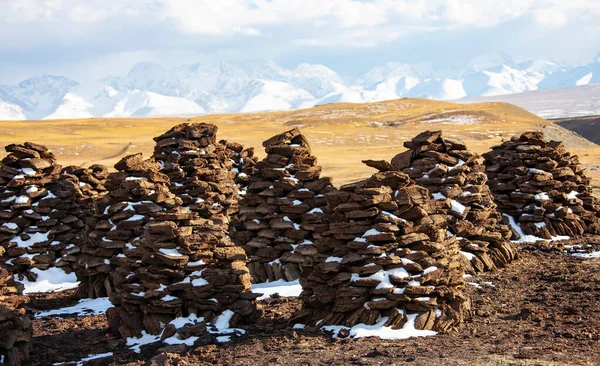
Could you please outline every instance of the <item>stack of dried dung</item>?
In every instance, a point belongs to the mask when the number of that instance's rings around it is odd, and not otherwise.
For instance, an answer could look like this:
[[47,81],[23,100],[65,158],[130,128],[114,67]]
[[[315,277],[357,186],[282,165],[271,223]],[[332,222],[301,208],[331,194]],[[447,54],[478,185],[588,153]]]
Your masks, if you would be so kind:
[[256,165],[257,173],[251,176],[247,192],[240,203],[239,221],[242,226],[233,235],[235,242],[244,248],[250,259],[248,266],[255,283],[282,279],[290,281],[300,278],[300,266],[310,266],[316,250],[312,246],[313,241],[327,228],[323,220],[327,203],[324,195],[334,189],[329,178],[320,178],[321,169],[311,151],[308,142],[298,129],[294,129],[268,139],[263,144],[268,155]]
[[337,325],[351,327],[361,323],[369,325],[380,324],[399,330],[409,321],[418,330],[448,331],[462,321],[469,311],[470,302],[464,293],[464,269],[456,237],[447,237],[448,218],[443,214],[435,214],[441,202],[431,199],[427,189],[417,185],[405,174],[397,171],[378,172],[369,179],[340,187],[339,191],[327,194],[329,227],[314,244],[321,262],[312,269],[301,274],[303,309],[292,320],[318,326]]
[[53,153],[43,146],[27,142],[22,145],[7,145],[6,150],[10,154],[2,160],[0,183],[0,202],[1,212],[0,241],[6,252],[2,259],[11,271],[25,275],[29,281],[35,281],[38,273],[51,267],[60,267],[67,273],[71,272],[73,262],[85,224],[80,220],[81,209],[78,203],[78,181],[68,176],[60,176],[61,167],[57,165]]
[[484,166],[479,162],[480,156],[474,152],[468,150],[464,142],[459,139],[442,136],[442,131],[425,131],[403,145],[409,150],[395,156],[390,163],[365,161],[380,170],[399,170],[407,174],[420,185],[428,189],[435,199],[444,201],[441,212],[450,215],[450,232],[459,238],[462,254],[469,259],[469,272],[495,269],[497,267],[504,267],[518,256],[516,248],[510,241],[512,232],[509,226],[504,224],[488,186]]
[[86,204],[91,205],[96,201],[100,200],[107,192],[105,185],[109,173],[107,167],[96,164],[86,168],[75,166],[68,166],[64,168],[61,174],[64,175],[69,175],[77,177],[79,184],[79,189],[81,193],[81,200]]
[[[144,232],[134,248],[125,251],[125,256],[113,277],[116,291],[111,295],[111,301],[116,306],[107,312],[110,327],[124,337],[139,337],[145,334],[160,335],[162,341],[176,335],[180,340],[209,334],[211,322],[218,316],[226,312],[232,312],[229,327],[244,319],[252,318],[256,310],[255,295],[250,291],[251,279],[246,264],[247,258],[243,249],[234,245],[229,239],[222,226],[210,220],[201,218],[186,208],[179,207],[157,213],[145,227]],[[194,320],[193,326],[181,327],[184,321]],[[153,202],[160,206],[162,202]]]
[[[14,281],[12,273],[0,265],[0,364],[4,365],[15,366],[25,363],[29,358],[29,342],[32,336],[32,328],[30,320],[25,314],[24,304],[30,301],[27,296],[22,296],[22,285]],[[0,255],[3,250],[0,246]]]
[[593,196],[590,181],[580,166],[578,157],[567,152],[562,142],[545,140],[543,132],[526,132],[521,135],[492,148],[490,152],[483,154],[490,187],[500,211],[518,222],[523,233],[546,239],[562,236],[572,237],[586,233],[600,234],[600,202]]
[[252,147],[244,149],[242,144],[222,140],[218,142],[225,146],[227,155],[233,165],[233,172],[236,174],[234,180],[238,187],[238,193],[242,196],[246,194],[250,177],[257,173],[255,166],[258,162],[258,158],[254,156],[254,148]]
[[183,206],[188,208],[193,212],[197,212],[200,217],[212,220],[227,227],[230,221],[230,216],[237,211],[239,195],[234,179],[236,175],[233,162],[229,159],[226,146],[216,142],[217,126],[210,124],[194,124],[185,123],[176,126],[162,135],[154,138],[156,144],[153,157],[162,165],[161,172],[165,173],[170,179],[171,183],[170,190],[183,200]]
[[171,193],[169,189],[169,178],[163,174],[159,172],[160,165],[152,160],[143,160],[142,154],[136,154],[125,157],[115,165],[117,172],[111,173],[106,181],[106,187],[109,193],[98,202],[98,208],[95,226],[91,228],[79,258],[76,273],[80,281],[79,292],[80,296],[93,298],[106,296],[112,292],[112,284],[108,275],[116,269],[120,257],[124,257],[123,251],[127,248],[133,249],[136,242],[143,232],[145,224],[166,207],[175,207],[181,205],[181,200]]

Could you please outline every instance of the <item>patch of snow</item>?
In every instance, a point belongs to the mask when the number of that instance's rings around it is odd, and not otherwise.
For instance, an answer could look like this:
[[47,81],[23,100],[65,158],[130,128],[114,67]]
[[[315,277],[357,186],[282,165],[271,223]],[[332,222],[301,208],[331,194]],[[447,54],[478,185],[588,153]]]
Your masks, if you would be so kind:
[[8,223],[4,223],[2,226],[7,228],[13,230],[18,228],[18,225],[14,223],[10,222],[6,222]]
[[466,207],[460,203],[454,200],[451,200],[451,210],[460,214],[464,214]]
[[48,241],[49,232],[45,233],[38,232],[36,233],[29,233],[27,234],[31,237],[30,238],[26,240],[22,240],[20,236],[20,235],[15,236],[14,238],[9,241],[16,244],[17,244],[18,247],[23,248],[29,248],[35,244],[38,243]]
[[585,253],[577,253],[569,254],[574,257],[584,258],[588,259],[589,258],[600,258],[600,251],[593,251],[595,252]]
[[178,257],[185,256],[176,249],[171,249],[161,248],[157,251],[163,254],[169,256]]
[[437,192],[436,192],[432,194],[433,198],[437,200],[446,199],[446,196],[441,193]]
[[476,256],[473,254],[469,252],[462,251],[458,252],[465,257],[470,261],[472,261]]
[[385,327],[384,325],[388,319],[387,317],[381,317],[375,325],[358,324],[350,328],[341,326],[324,326],[320,329],[333,332],[333,337],[337,338],[341,329],[347,329],[349,332],[349,338],[355,338],[376,337],[387,340],[397,340],[418,337],[432,336],[437,334],[437,332],[426,330],[417,330],[414,325],[418,314],[407,314],[407,321],[404,326],[400,329],[395,330],[390,327]]
[[264,294],[257,300],[262,300],[271,298],[272,295],[276,293],[283,297],[298,297],[302,291],[302,288],[298,280],[288,282],[284,280],[278,280],[276,281],[263,283],[253,284],[252,287],[252,292]]
[[106,310],[112,306],[111,302],[109,301],[108,297],[101,297],[103,298],[89,299],[81,299],[76,305],[40,312],[35,314],[35,318],[41,318],[53,316],[66,315],[84,316],[105,314]]
[[23,195],[21,196],[20,196],[15,199],[15,203],[18,204],[25,204],[29,202],[29,197]]
[[22,281],[18,281],[18,276],[15,275],[15,281],[21,282],[24,286],[23,294],[38,293],[46,293],[70,289],[78,287],[79,283],[75,274],[73,273],[68,274],[58,267],[53,267],[46,270],[42,270],[37,268],[32,268],[30,271],[38,276],[35,282],[31,282],[26,278]]
[[[525,235],[520,226],[511,215],[503,214],[509,221],[510,227],[516,231],[520,238],[519,240],[515,240],[512,242],[519,243],[531,243],[533,242],[547,240],[542,238],[531,235]],[[568,236],[557,236],[550,239],[553,241],[567,240],[571,238]]]
[[364,239],[364,237],[373,236],[381,234],[382,233],[375,229],[370,229],[366,231],[362,236]]

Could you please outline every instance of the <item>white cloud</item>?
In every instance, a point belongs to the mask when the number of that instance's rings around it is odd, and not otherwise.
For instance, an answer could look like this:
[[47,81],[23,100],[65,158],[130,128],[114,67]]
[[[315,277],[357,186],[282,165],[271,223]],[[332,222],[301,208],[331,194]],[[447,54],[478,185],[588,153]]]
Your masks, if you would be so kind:
[[541,26],[546,27],[561,27],[567,24],[568,18],[564,11],[558,8],[548,8],[544,9],[538,9],[533,11],[532,14],[535,23]]
[[0,1],[0,14],[4,14],[4,16],[0,15],[0,19],[11,22],[29,22],[41,19],[51,19],[58,13],[59,13],[63,5],[63,0],[28,0],[10,1]]
[[[175,51],[185,51],[234,54],[240,58],[261,57],[304,57],[309,60],[312,55],[326,55],[332,59],[338,56],[336,50],[371,48],[369,52],[388,61],[407,55],[414,57],[431,57],[448,45],[435,43],[450,40],[456,57],[471,58],[474,54],[463,56],[464,52],[478,52],[505,51],[517,57],[532,57],[525,54],[534,47],[540,54],[544,47],[555,56],[564,49],[565,58],[573,57],[575,45],[582,45],[578,55],[597,53],[600,42],[598,19],[600,15],[600,0],[84,0],[0,0],[0,60],[4,75],[8,63],[21,57],[39,60],[37,64],[50,62],[65,63],[61,58],[95,60],[113,54],[145,52],[171,54]],[[563,43],[560,47],[555,43],[559,35]],[[514,54],[514,50],[524,50],[522,55]],[[396,45],[413,48],[400,50]],[[470,46],[469,40],[480,43]]]

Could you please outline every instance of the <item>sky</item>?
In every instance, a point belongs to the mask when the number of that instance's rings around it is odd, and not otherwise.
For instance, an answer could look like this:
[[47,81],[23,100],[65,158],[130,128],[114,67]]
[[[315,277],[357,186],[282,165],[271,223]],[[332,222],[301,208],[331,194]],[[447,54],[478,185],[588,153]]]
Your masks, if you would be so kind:
[[470,62],[484,66],[506,54],[518,61],[541,59],[576,65],[591,62],[600,50],[600,0],[150,0],[0,0],[0,84],[16,83],[28,77],[44,74],[64,75],[78,81],[96,80],[107,75],[122,76],[138,61],[151,61],[167,66],[190,64],[208,59],[245,61],[260,59],[273,60],[286,68],[306,62],[326,65],[344,76],[357,76],[385,62],[426,63],[440,69],[465,68]]

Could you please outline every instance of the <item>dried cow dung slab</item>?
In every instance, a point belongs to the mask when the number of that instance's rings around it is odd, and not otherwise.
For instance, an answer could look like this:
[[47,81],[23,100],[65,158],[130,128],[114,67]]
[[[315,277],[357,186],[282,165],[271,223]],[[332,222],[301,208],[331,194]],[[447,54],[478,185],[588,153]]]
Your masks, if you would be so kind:
[[448,237],[448,216],[435,213],[429,191],[413,182],[408,175],[398,171],[387,171],[374,174],[371,178],[343,186],[339,190],[326,195],[328,205],[327,228],[313,244],[318,253],[318,263],[312,268],[303,267],[301,279],[303,308],[290,322],[322,326],[337,325],[352,327],[358,324],[374,325],[385,320],[385,326],[400,330],[410,319],[418,330],[450,331],[469,314],[470,301],[464,292],[464,268],[457,237]]
[[176,126],[160,136],[153,138],[156,142],[153,156],[155,160],[161,164],[161,172],[167,175],[170,180],[170,191],[183,200],[182,205],[197,213],[202,218],[209,219],[226,227],[229,226],[231,216],[238,211],[239,188],[235,181],[240,179],[240,167],[244,169],[239,160],[244,158],[250,172],[253,159],[253,151],[244,149],[240,146],[232,143],[224,144],[216,142],[217,127],[211,124],[199,123],[184,123]]
[[238,187],[238,193],[242,196],[246,194],[249,182],[249,178],[255,174],[257,170],[255,166],[259,160],[254,154],[254,148],[252,147],[244,149],[243,145],[238,143],[222,140],[218,142],[226,147],[225,153],[233,165],[232,171],[236,174],[234,180]]
[[593,196],[590,181],[581,167],[577,156],[569,153],[560,141],[547,141],[542,132],[532,131],[493,147],[491,151],[483,154],[489,186],[501,212],[518,226],[514,233],[515,237],[519,237],[522,233],[545,239],[560,237],[574,237],[585,233],[600,234],[600,200]]
[[114,167],[119,171],[110,173],[105,183],[108,194],[104,195],[97,203],[96,216],[90,229],[78,260],[76,272],[77,276],[80,281],[79,296],[92,298],[108,296],[114,289],[109,275],[116,269],[119,259],[124,256],[123,252],[127,249],[132,249],[142,234],[146,223],[152,220],[160,213],[168,208],[173,208],[181,205],[181,200],[169,191],[170,180],[167,176],[159,172],[160,164],[152,160],[144,160],[141,153],[123,157]]
[[154,196],[148,196],[148,201],[161,209],[155,212],[138,213],[145,224],[139,238],[125,248],[123,254],[117,258],[118,266],[112,276],[113,290],[109,295],[114,307],[106,312],[111,329],[123,337],[140,337],[146,334],[159,336],[162,341],[175,335],[179,340],[200,337],[203,343],[213,335],[240,322],[253,319],[256,309],[256,294],[251,293],[251,278],[246,263],[247,258],[243,249],[234,245],[221,224],[208,219],[198,217],[198,213],[183,207],[173,207]]
[[[10,271],[0,266],[0,360],[2,365],[17,366],[22,364],[29,360],[29,342],[32,336],[33,330],[30,320],[25,314],[25,309],[23,305],[29,302],[29,298],[22,295],[23,286],[13,280],[13,275]],[[0,246],[0,253],[3,251]]]
[[428,131],[418,134],[413,140],[403,143],[409,150],[396,155],[390,162],[385,164],[369,162],[367,164],[382,171],[400,170],[408,175],[418,184],[428,189],[435,200],[433,209],[437,213],[447,215],[450,221],[449,228],[450,233],[457,237],[463,254],[467,260],[466,265],[469,272],[492,270],[498,267],[504,267],[518,256],[516,246],[510,242],[512,232],[509,226],[504,223],[487,183],[485,168],[479,161],[481,156],[467,149],[466,144],[460,139],[444,136],[441,131]]
[[307,140],[297,128],[269,138],[263,143],[267,156],[253,167],[256,172],[250,176],[246,193],[240,203],[240,211],[236,219],[232,236],[237,245],[243,247],[250,259],[249,268],[255,283],[284,279],[290,281],[299,279],[301,266],[312,266],[316,251],[312,244],[327,227],[323,220],[327,204],[325,194],[334,190],[330,178],[320,177],[321,169],[311,151]]
[[34,143],[27,142],[23,144],[13,144],[6,146],[7,155],[0,164],[0,243],[4,251],[0,258],[7,268],[21,277],[25,277],[30,281],[35,281],[40,272],[56,266],[68,274],[72,272],[85,230],[85,224],[81,219],[84,215],[81,200],[80,182],[76,176],[61,173],[61,166],[57,164],[53,153],[45,147]]

